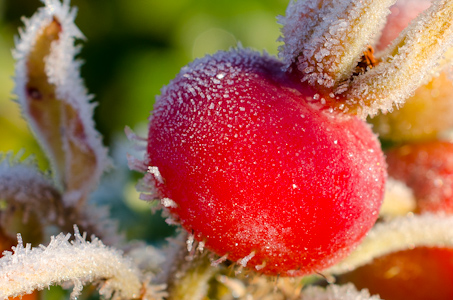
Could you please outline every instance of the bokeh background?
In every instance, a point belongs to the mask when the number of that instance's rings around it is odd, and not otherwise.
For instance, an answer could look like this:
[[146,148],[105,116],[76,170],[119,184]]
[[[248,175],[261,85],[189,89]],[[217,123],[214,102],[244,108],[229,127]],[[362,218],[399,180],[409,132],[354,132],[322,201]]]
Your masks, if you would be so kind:
[[[174,77],[182,66],[196,58],[235,46],[240,42],[244,46],[276,55],[279,44],[280,27],[277,23],[276,15],[283,15],[289,0],[78,0],[72,0],[71,4],[78,7],[77,25],[86,36],[80,56],[85,62],[81,72],[89,92],[95,95],[95,99],[99,104],[95,112],[96,127],[104,135],[104,143],[109,146],[117,169],[106,175],[101,187],[93,196],[93,201],[110,205],[112,214],[119,222],[120,227],[130,239],[140,238],[157,244],[174,230],[165,224],[158,214],[152,215],[148,204],[139,200],[134,186],[140,175],[128,170],[125,161],[126,152],[133,152],[132,144],[124,138],[124,126],[129,126],[142,135],[146,135],[146,120],[152,108],[155,96],[159,94],[160,89]],[[22,26],[21,16],[30,17],[42,3],[38,0],[0,0],[0,152],[24,150],[24,156],[35,154],[41,167],[45,170],[47,163],[27,126],[20,116],[20,109],[12,100],[14,65],[11,55],[17,28]]]

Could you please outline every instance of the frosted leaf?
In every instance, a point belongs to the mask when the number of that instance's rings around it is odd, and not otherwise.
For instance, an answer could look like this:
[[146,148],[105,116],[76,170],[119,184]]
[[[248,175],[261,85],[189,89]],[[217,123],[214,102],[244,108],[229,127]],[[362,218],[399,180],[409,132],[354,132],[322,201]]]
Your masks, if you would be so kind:
[[384,112],[391,111],[393,105],[400,106],[414,91],[418,87],[429,80],[442,62],[445,53],[452,46],[453,40],[453,2],[448,0],[441,0],[434,3],[408,26],[380,57],[381,62],[374,68],[363,74],[355,77],[346,95],[348,105],[357,105],[357,114],[363,118],[368,115],[373,116],[380,110]]
[[47,247],[43,246],[32,248],[28,245],[24,247],[19,236],[19,243],[17,247],[13,247],[13,252],[4,252],[5,254],[0,260],[0,299],[6,299],[46,288],[52,285],[60,285],[66,282],[72,283],[75,287],[71,298],[75,299],[79,293],[80,284],[93,283],[100,285],[100,295],[107,298],[113,295],[115,299],[124,299],[139,298],[142,286],[138,269],[133,265],[130,260],[123,257],[121,252],[106,246],[99,240],[93,237],[91,242],[86,241],[84,236],[80,235],[76,227],[74,241],[69,241],[71,236],[62,234],[51,238],[51,241]]
[[411,249],[415,247],[430,247],[453,248],[453,232],[451,229],[453,226],[453,216],[443,215],[425,214],[423,215],[410,215],[406,217],[399,217],[386,222],[378,223],[368,234],[364,240],[351,255],[341,262],[325,271],[326,273],[337,274],[346,273],[370,262],[375,258],[391,253],[404,250]]
[[43,0],[45,6],[41,8],[29,19],[24,19],[25,29],[20,32],[20,36],[16,41],[16,49],[12,52],[17,62],[15,69],[15,93],[22,108],[23,114],[29,123],[50,160],[56,181],[64,188],[64,199],[68,205],[74,205],[79,202],[83,202],[96,185],[102,173],[110,164],[106,150],[102,145],[100,134],[95,130],[92,118],[94,105],[90,102],[92,97],[88,95],[80,76],[80,61],[73,59],[79,52],[80,48],[74,45],[75,40],[83,38],[82,34],[74,24],[76,10],[70,8],[68,0],[61,3],[57,0]]
[[410,212],[414,211],[416,207],[416,203],[414,195],[412,190],[406,185],[401,181],[392,178],[388,178],[386,184],[386,188],[384,200],[380,210],[380,214],[386,216],[394,216],[403,215]]
[[310,286],[303,290],[301,299],[306,300],[378,300],[382,299],[377,295],[371,296],[366,289],[359,291],[351,284],[341,285],[329,285],[325,288],[316,286]]
[[377,1],[373,0],[357,1],[346,0],[336,1],[300,1],[291,1],[287,9],[286,16],[280,19],[283,36],[280,40],[285,43],[280,48],[279,56],[283,59],[287,69],[295,64],[302,77],[302,81],[307,81],[313,85],[318,85],[330,88],[351,77],[358,62],[367,45],[374,41],[384,24],[389,13],[389,8],[396,0],[389,0]]
[[5,200],[8,208],[0,213],[2,223],[13,213],[10,213],[20,207],[24,212],[25,219],[31,213],[37,213],[41,222],[50,221],[55,221],[62,210],[61,201],[61,194],[54,186],[51,180],[39,171],[33,160],[29,160],[20,161],[20,154],[14,158],[11,153],[3,157],[0,153],[0,199]]

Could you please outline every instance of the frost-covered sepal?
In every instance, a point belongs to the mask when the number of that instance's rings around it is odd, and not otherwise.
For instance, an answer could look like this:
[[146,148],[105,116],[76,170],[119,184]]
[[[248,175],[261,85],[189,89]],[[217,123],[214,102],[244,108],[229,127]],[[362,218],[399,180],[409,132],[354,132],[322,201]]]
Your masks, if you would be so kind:
[[24,115],[41,144],[50,160],[56,181],[62,188],[64,192],[64,198],[68,205],[83,202],[96,185],[101,175],[108,165],[107,150],[103,147],[100,135],[94,128],[94,123],[92,119],[94,104],[90,103],[92,97],[88,95],[80,76],[80,62],[74,58],[79,52],[79,47],[75,46],[75,41],[84,37],[74,23],[76,12],[75,8],[70,8],[68,0],[62,3],[57,0],[43,0],[45,6],[41,8],[29,19],[24,19],[25,29],[20,32],[20,36],[16,41],[16,49],[12,52],[17,62],[15,70],[15,93]]
[[373,43],[384,24],[387,16],[390,12],[388,8],[396,1],[394,0],[377,1],[373,0],[356,1],[346,0],[336,1],[332,0],[326,1],[299,1],[291,1],[287,9],[286,16],[280,19],[283,36],[280,40],[285,43],[280,48],[280,56],[283,60],[287,68],[294,68],[302,81],[306,81],[312,85],[330,88],[338,86],[341,82],[350,79],[363,53],[369,44]]
[[451,48],[453,44],[453,1],[449,0],[434,1],[431,6],[414,20],[410,24],[388,48],[378,55],[380,62],[376,67],[354,78],[349,89],[345,94],[346,105],[351,107],[356,106],[357,114],[363,118],[376,115],[380,109],[383,112],[392,111],[394,105],[398,108],[421,85],[427,82],[440,70],[451,63]]

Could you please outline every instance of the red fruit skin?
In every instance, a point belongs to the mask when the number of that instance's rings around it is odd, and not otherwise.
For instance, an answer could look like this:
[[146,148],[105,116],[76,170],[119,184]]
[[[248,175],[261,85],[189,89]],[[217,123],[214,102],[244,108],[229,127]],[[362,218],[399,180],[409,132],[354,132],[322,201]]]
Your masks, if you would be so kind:
[[382,201],[386,176],[385,163],[378,141],[367,125],[359,119],[320,111],[306,102],[315,94],[308,86],[302,86],[282,71],[282,64],[276,59],[247,50],[241,49],[228,52],[221,52],[194,62],[183,69],[158,98],[149,124],[148,165],[157,167],[163,179],[154,181],[161,198],[171,198],[178,207],[169,207],[170,213],[188,232],[192,232],[197,240],[205,242],[206,247],[220,256],[228,254],[228,260],[237,261],[250,255],[247,267],[269,275],[298,276],[319,271],[337,262],[353,249],[375,222]]
[[423,247],[410,250],[402,251],[390,254],[380,258],[375,259],[372,263],[357,269],[350,273],[344,275],[337,280],[339,284],[350,282],[354,283],[359,290],[365,288],[369,290],[371,294],[379,294],[382,299],[391,300],[424,300],[428,299],[445,300],[453,299],[453,249],[431,248],[425,248]]
[[387,151],[388,172],[391,177],[402,181],[413,190],[417,203],[417,212],[421,213],[426,212],[445,212],[453,215],[453,144],[445,141],[433,141],[424,143],[410,144]]

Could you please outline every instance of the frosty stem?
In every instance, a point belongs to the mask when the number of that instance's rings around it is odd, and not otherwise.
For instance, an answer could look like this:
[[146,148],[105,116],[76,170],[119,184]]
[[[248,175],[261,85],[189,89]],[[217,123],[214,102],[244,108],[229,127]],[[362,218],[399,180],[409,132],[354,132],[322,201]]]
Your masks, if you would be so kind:
[[343,261],[327,270],[326,273],[333,274],[341,274],[355,269],[370,262],[375,258],[394,252],[411,249],[415,247],[430,247],[453,248],[453,234],[451,230],[453,223],[453,217],[440,215],[428,214],[409,217],[401,217],[382,223],[377,224],[368,234],[364,241],[360,244],[354,252]]
[[101,284],[100,294],[107,298],[111,297],[114,292],[118,299],[126,299],[139,298],[142,291],[142,285],[137,268],[131,264],[129,260],[122,257],[119,251],[106,247],[102,242],[94,238],[91,242],[87,242],[84,236],[80,235],[76,227],[75,240],[70,242],[70,235],[61,234],[52,238],[50,244],[46,247],[31,248],[29,244],[24,247],[20,235],[18,247],[13,247],[13,253],[9,252],[0,260],[0,300],[30,293],[36,289],[40,290],[56,284],[62,284],[66,282],[72,282],[75,287],[70,298],[75,299],[81,291],[84,283],[93,282]]

